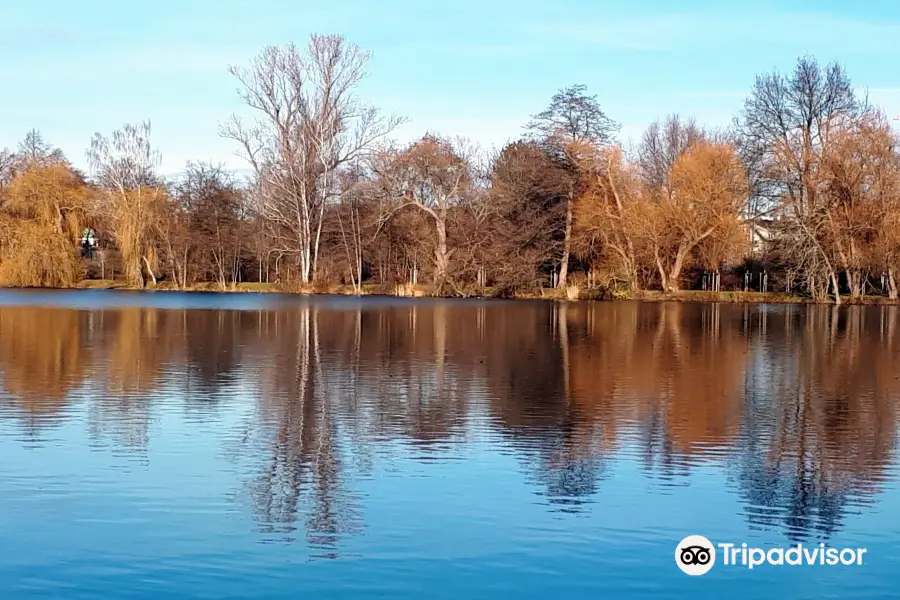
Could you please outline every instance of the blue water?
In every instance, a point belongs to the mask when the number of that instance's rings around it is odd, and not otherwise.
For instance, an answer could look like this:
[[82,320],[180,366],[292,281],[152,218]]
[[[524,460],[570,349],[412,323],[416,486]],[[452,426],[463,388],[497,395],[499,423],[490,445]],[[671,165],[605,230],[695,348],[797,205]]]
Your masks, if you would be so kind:
[[[549,598],[873,597],[893,596],[900,566],[900,499],[896,450],[900,368],[900,317],[894,308],[755,307],[715,305],[446,301],[235,294],[0,292],[0,598]],[[678,542],[689,534],[765,548],[799,543],[868,549],[860,566],[716,566],[702,578],[684,575],[672,559]]]

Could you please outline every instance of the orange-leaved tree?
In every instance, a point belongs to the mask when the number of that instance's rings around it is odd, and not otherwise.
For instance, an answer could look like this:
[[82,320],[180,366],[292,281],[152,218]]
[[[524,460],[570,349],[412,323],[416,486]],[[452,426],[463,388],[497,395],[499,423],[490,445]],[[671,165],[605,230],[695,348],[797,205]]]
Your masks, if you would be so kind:
[[652,203],[655,208],[646,215],[647,237],[664,292],[678,291],[681,274],[698,245],[717,235],[728,238],[735,229],[741,226],[741,210],[747,200],[748,188],[747,175],[734,148],[730,144],[700,141],[684,152],[671,168],[670,177],[671,194]]
[[605,148],[581,153],[580,167],[585,185],[575,204],[574,217],[576,240],[583,249],[599,259],[611,279],[625,284],[630,291],[636,291],[640,288],[638,276],[645,248],[644,240],[649,208],[646,186],[634,165],[628,162],[619,147],[612,146]]

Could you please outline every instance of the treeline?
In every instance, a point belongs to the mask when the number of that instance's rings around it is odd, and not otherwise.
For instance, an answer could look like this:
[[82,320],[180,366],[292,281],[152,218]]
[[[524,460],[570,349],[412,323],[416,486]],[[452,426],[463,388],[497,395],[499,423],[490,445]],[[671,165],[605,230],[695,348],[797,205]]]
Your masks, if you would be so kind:
[[[66,287],[84,278],[120,278],[138,287],[160,283],[186,289],[200,282],[215,282],[222,288],[254,280],[297,287],[344,285],[362,293],[364,285],[428,287],[434,294],[516,294],[551,287],[627,296],[644,290],[753,289],[807,295],[817,300],[874,294],[897,298],[900,261],[900,156],[895,132],[882,112],[857,95],[843,67],[802,57],[791,72],[759,75],[730,127],[716,131],[674,114],[650,126],[634,148],[617,141],[618,126],[582,84],[562,89],[523,128],[522,138],[495,152],[431,132],[404,146],[390,138],[405,119],[383,114],[356,95],[369,55],[339,36],[313,35],[307,47],[268,47],[247,66],[230,68],[252,120],[233,117],[219,131],[244,157],[253,175],[241,182],[219,165],[190,163],[174,182],[161,177],[148,122],[94,137],[87,153],[90,173],[81,173],[33,130],[15,152],[0,153],[0,285]],[[84,227],[99,233],[98,250],[80,249]]]

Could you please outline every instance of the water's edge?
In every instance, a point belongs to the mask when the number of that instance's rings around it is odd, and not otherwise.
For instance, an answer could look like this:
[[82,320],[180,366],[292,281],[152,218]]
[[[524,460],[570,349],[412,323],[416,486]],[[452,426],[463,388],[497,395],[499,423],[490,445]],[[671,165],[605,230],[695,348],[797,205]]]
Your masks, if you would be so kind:
[[[82,291],[150,292],[225,294],[275,294],[297,296],[332,296],[496,300],[592,301],[613,302],[646,302],[650,303],[667,302],[783,305],[788,304],[835,305],[834,300],[818,301],[811,298],[781,293],[759,292],[750,291],[718,292],[687,290],[672,293],[650,290],[643,290],[627,297],[609,297],[598,290],[574,289],[544,289],[539,292],[518,292],[511,295],[496,295],[490,289],[473,291],[465,293],[434,294],[428,286],[417,285],[383,286],[366,284],[360,292],[348,285],[306,286],[287,286],[279,284],[248,282],[222,289],[218,285],[208,283],[198,284],[181,289],[163,284],[141,288],[130,286],[122,282],[103,280],[84,280],[76,287],[68,288],[0,286],[0,290],[7,291],[20,290],[58,292]],[[899,306],[900,300],[881,296],[841,297],[840,305]]]

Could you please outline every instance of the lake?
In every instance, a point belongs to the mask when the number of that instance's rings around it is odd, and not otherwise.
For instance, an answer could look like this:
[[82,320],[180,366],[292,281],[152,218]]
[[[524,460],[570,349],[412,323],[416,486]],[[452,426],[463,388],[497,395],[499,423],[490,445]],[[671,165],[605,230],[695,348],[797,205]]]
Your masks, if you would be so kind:
[[[0,293],[0,598],[559,598],[882,597],[895,595],[900,556],[897,420],[900,403],[900,314],[895,307],[832,307],[445,300],[239,294],[4,291]],[[686,576],[675,563],[676,547],[691,533],[740,548],[865,548],[863,564],[727,566],[723,550],[706,576]]]

